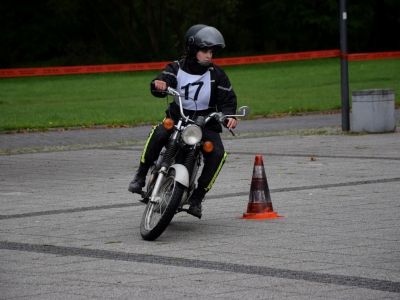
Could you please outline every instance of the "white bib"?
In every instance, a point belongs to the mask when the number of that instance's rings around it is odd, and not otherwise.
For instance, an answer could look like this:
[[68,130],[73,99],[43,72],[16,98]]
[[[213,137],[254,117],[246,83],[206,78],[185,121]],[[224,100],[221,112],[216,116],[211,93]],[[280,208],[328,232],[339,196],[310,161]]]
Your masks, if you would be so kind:
[[[211,79],[210,72],[208,71],[202,75],[192,75],[180,69],[179,68],[177,76],[177,82],[178,82],[176,90],[179,92],[182,97],[183,108],[187,110],[204,110],[208,109],[211,95]],[[176,101],[178,103],[176,98],[175,102]]]

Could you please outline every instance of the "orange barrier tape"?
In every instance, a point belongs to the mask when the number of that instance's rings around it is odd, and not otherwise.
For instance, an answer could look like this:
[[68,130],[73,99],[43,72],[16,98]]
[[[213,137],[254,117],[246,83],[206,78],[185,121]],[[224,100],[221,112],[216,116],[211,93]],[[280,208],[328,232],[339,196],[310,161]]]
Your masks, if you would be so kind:
[[257,56],[247,56],[243,57],[227,58],[215,59],[212,61],[221,66],[232,65],[250,64],[259,63],[274,62],[289,61],[311,59],[324,58],[335,57],[339,56],[340,52],[339,50],[327,50],[325,51],[320,51],[304,52],[284,54],[267,55]]
[[146,63],[124,64],[102,65],[83,66],[63,67],[55,67],[33,68],[5,69],[0,69],[0,77],[11,77],[34,76],[59,75],[79,74],[98,73],[117,72],[132,71],[155,70],[165,69],[164,68],[168,62],[158,62],[154,63]]
[[354,54],[350,54],[348,55],[348,59],[352,61],[357,60],[368,60],[383,59],[400,58],[400,51],[398,52],[380,52],[372,53]]
[[[80,74],[99,73],[116,72],[135,71],[158,70],[162,70],[169,62],[156,62],[152,63],[142,63],[124,64],[102,65],[82,66],[62,67],[27,68],[4,69],[0,69],[0,78],[13,77],[38,76],[59,75]],[[323,51],[316,51],[269,55],[236,57],[232,58],[221,58],[212,60],[218,65],[222,66],[263,63],[312,59],[327,58],[340,56],[340,50],[325,50]],[[348,60],[380,59],[395,58],[400,58],[400,52],[383,52],[379,53],[355,54],[348,54]]]

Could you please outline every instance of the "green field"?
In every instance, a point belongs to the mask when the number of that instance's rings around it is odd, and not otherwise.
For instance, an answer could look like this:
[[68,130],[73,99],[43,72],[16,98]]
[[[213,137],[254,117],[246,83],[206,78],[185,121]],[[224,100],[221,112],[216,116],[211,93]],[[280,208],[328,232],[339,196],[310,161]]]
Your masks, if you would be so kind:
[[[0,78],[0,131],[23,129],[45,129],[55,127],[62,127],[104,125],[112,126],[119,125],[133,126],[142,122],[157,122],[163,119],[168,100],[153,97],[150,93],[150,82],[160,71],[141,72],[108,73],[96,74],[13,78]],[[253,117],[341,109],[340,58],[310,60],[223,67],[230,79],[238,98],[238,106],[246,105],[251,108]],[[400,89],[400,59],[349,62],[349,77],[350,101],[352,91],[357,90],[390,88],[395,90],[395,95]],[[396,104],[400,105],[400,97],[396,96]]]

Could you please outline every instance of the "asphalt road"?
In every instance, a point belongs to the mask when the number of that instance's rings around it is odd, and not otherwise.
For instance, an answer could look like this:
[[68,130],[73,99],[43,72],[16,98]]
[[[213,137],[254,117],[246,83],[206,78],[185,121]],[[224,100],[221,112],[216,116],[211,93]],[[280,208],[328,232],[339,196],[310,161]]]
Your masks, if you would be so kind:
[[[48,147],[58,148],[76,145],[84,145],[99,146],[107,144],[113,145],[117,143],[138,142],[142,142],[147,139],[149,133],[152,125],[145,125],[131,128],[103,129],[97,129],[91,130],[74,128],[61,131],[49,132],[23,133],[0,134],[0,151],[15,149],[30,148],[37,148],[42,149]],[[278,118],[269,118],[254,120],[241,120],[234,132],[238,137],[251,134],[256,135],[289,134],[305,132],[330,131],[334,130],[337,133],[341,132],[342,126],[342,114],[316,114],[314,115]],[[400,108],[395,111],[395,118],[398,123],[400,120]],[[228,131],[224,130],[223,137],[229,137],[232,135]]]
[[[400,150],[400,133],[370,134],[342,134],[341,129],[341,114],[241,121],[233,138],[224,132],[224,144],[229,153],[226,163],[204,203],[202,220],[183,213],[177,214],[165,232],[154,242],[144,241],[138,232],[144,207],[139,201],[139,197],[128,192],[127,187],[137,166],[150,126],[117,129],[75,130],[56,132],[17,134],[0,134],[0,299],[257,299],[400,299]],[[254,221],[239,219],[246,211],[250,196],[255,155],[261,155],[274,209],[283,218]],[[395,112],[399,123],[399,110]]]

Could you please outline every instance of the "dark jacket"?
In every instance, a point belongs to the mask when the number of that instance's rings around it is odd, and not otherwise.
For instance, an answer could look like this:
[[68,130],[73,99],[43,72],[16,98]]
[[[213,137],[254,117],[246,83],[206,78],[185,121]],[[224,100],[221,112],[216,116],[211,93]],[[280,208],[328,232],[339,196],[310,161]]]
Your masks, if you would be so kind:
[[[193,75],[201,75],[210,70],[211,80],[211,94],[209,106],[209,109],[201,111],[197,111],[195,115],[205,116],[212,112],[218,111],[223,113],[226,115],[233,115],[236,113],[237,105],[237,99],[230,82],[225,72],[218,66],[212,63],[208,66],[202,66],[192,58],[187,58],[174,62],[167,65],[163,72],[158,75],[151,83],[151,93],[156,97],[162,98],[168,95],[154,90],[154,80],[161,80],[166,82],[168,87],[176,88],[177,84],[177,80],[176,76],[180,67],[184,71]],[[179,119],[180,115],[179,107],[175,102],[171,102],[169,108],[166,112],[167,116],[175,120]],[[222,132],[221,126],[216,120],[212,120],[206,124],[206,127],[217,131]],[[195,111],[184,110],[185,115],[192,117]]]

